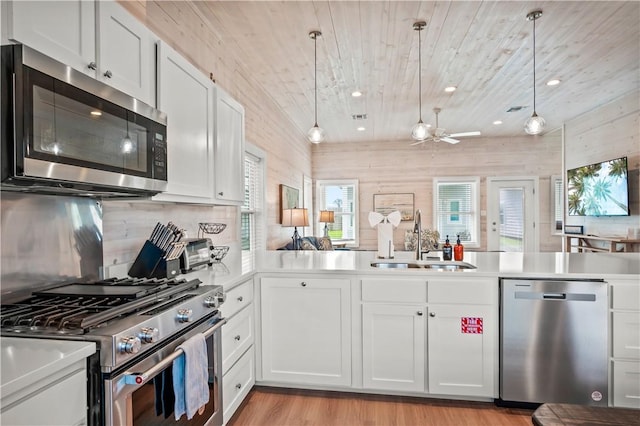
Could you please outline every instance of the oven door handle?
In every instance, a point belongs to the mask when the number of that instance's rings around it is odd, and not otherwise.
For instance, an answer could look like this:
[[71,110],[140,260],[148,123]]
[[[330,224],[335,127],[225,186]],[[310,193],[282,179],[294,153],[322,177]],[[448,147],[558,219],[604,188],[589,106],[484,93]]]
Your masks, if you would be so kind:
[[[135,385],[141,385],[147,382],[149,378],[154,376],[159,372],[163,370],[170,365],[173,361],[185,352],[180,348],[177,348],[173,353],[165,358],[143,373],[138,373],[126,374],[124,377],[126,384]],[[202,333],[206,338],[213,334],[225,324],[227,323],[226,318],[221,318],[214,326]]]

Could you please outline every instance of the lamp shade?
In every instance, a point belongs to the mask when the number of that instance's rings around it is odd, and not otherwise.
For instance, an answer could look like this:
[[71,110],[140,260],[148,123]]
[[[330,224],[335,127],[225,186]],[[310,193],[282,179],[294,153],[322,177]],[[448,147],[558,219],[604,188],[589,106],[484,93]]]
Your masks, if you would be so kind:
[[283,215],[282,226],[286,227],[309,226],[308,217],[308,212],[306,208],[293,208],[289,209],[283,209]]
[[334,211],[320,211],[319,218],[319,222],[326,223],[334,223]]

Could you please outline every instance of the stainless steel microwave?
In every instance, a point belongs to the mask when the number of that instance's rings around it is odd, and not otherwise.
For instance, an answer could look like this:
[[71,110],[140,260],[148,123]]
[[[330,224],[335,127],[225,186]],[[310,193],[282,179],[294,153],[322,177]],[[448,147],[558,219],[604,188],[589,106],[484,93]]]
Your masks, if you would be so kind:
[[2,99],[1,108],[2,190],[55,193],[69,193],[93,196],[151,196],[167,189],[167,115],[132,97],[23,45],[8,45],[1,48],[2,65],[1,72]]

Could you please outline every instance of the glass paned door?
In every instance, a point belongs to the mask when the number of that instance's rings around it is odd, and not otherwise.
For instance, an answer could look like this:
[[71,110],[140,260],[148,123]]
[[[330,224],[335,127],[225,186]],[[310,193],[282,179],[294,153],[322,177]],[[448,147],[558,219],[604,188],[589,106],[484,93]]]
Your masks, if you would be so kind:
[[534,179],[524,179],[518,180],[488,179],[487,247],[488,251],[517,252],[527,252],[536,251],[536,229],[535,222],[537,203]]

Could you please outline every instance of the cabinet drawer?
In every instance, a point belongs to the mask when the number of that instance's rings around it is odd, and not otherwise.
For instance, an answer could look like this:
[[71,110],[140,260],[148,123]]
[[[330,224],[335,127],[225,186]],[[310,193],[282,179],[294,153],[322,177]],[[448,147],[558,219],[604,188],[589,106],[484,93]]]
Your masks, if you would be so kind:
[[613,361],[613,406],[640,409],[640,362],[628,361]]
[[390,278],[368,278],[362,279],[362,300],[367,302],[404,303],[426,303],[427,299],[427,281],[423,279],[400,279],[388,277]]
[[611,282],[612,294],[612,309],[631,310],[640,310],[640,286],[637,282],[633,283],[619,283]]
[[253,280],[248,280],[226,292],[226,299],[221,308],[222,315],[228,318],[230,318],[238,312],[253,302]]
[[241,357],[238,361],[227,373],[223,375],[223,423],[227,424],[237,409],[249,392],[255,383],[255,371],[254,348],[252,345]]
[[428,303],[435,303],[470,304],[481,304],[494,305],[498,303],[498,284],[497,280],[488,279],[468,278],[460,279],[456,278],[446,279],[429,279],[428,284]]
[[253,344],[254,340],[253,325],[253,310],[250,308],[246,308],[228,320],[228,323],[223,326],[222,331],[222,349],[223,371],[227,371],[237,360],[246,349]]
[[630,358],[640,360],[640,312],[613,312],[613,322],[612,326],[613,334],[613,358]]

